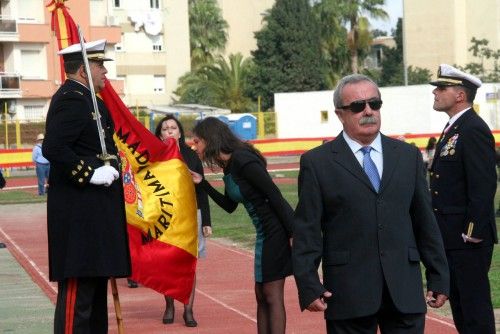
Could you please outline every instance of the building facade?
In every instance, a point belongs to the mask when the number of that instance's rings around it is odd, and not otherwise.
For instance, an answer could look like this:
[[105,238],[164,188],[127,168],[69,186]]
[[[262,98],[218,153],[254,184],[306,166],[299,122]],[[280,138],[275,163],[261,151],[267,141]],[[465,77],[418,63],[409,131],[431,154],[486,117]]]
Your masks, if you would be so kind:
[[[462,67],[471,62],[480,62],[479,58],[474,58],[469,49],[471,45],[470,41],[474,37],[478,39],[487,39],[489,43],[488,47],[494,50],[500,49],[500,0],[441,0],[437,1],[431,0],[403,0],[403,10],[404,52],[408,65],[426,68],[435,73],[440,63],[454,64]],[[493,59],[484,63],[487,69],[493,69]]]
[[[43,119],[46,114],[51,97],[61,84],[61,72],[56,39],[51,29],[51,15],[45,6],[46,0],[0,0],[0,106],[3,115],[7,110],[7,117],[14,118],[14,114],[20,120],[32,120]],[[106,53],[113,58],[114,50],[113,44],[120,42],[120,29],[100,23],[96,16],[91,14],[94,9],[88,2],[76,2],[71,6],[73,18],[81,27],[86,40],[92,40],[106,38],[109,43]],[[123,91],[122,85],[115,80],[115,67],[111,64],[109,76],[117,91]],[[91,5],[98,1],[90,1]]]
[[[132,108],[170,104],[180,76],[190,71],[189,25],[188,0],[67,0],[65,4],[74,20],[81,28],[86,41],[107,38],[106,54],[116,61],[106,63],[108,78],[126,105]],[[40,120],[46,115],[51,97],[61,84],[61,77],[56,38],[51,30],[51,15],[45,5],[50,1],[44,0],[0,0],[0,106],[3,114],[6,109],[12,120],[16,113],[19,120]],[[218,0],[224,19],[229,23],[226,55],[239,52],[246,56],[256,47],[254,32],[262,28],[262,14],[274,4],[274,0]]]

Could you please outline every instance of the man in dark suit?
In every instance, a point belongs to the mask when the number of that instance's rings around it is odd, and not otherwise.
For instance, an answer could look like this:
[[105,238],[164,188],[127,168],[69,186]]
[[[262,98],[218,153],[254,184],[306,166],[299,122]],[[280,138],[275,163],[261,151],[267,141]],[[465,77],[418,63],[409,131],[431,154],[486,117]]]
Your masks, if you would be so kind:
[[430,83],[437,87],[433,90],[434,98],[434,109],[446,113],[450,118],[437,145],[431,169],[430,180],[433,208],[442,234],[450,271],[450,302],[456,327],[460,333],[479,333],[484,334],[495,333],[495,324],[490,292],[488,273],[492,258],[493,244],[498,242],[495,220],[494,204],[497,182],[495,146],[494,138],[487,124],[477,115],[472,106],[477,89],[482,84],[478,78],[443,63],[439,68],[437,80]]
[[109,277],[126,277],[131,274],[122,183],[119,176],[117,159],[111,159],[110,165],[105,165],[96,120],[101,121],[104,138],[104,143],[108,153],[116,156],[117,149],[113,141],[113,123],[103,101],[97,98],[100,117],[95,112],[89,88],[92,84],[96,92],[103,88],[107,71],[103,62],[110,59],[104,58],[105,40],[85,43],[92,81],[85,70],[80,43],[59,51],[63,58],[67,79],[52,98],[47,117],[43,154],[51,163],[47,208],[49,255],[49,279],[58,282],[58,292],[54,323],[54,333],[77,333],[84,334],[107,333],[108,322],[107,311],[107,282]]
[[[377,85],[368,77],[355,74],[341,79],[334,93],[335,111],[343,126],[343,130],[336,139],[309,151],[301,157],[299,179],[299,202],[295,213],[293,251],[294,273],[298,288],[301,310],[325,311],[327,333],[376,333],[378,326],[382,333],[424,333],[426,300],[431,307],[440,307],[446,302],[449,285],[449,277],[442,240],[431,207],[431,201],[427,186],[422,156],[416,147],[380,134],[381,97]],[[420,267],[420,260],[426,266],[427,294],[424,293]],[[323,280],[321,284],[317,269],[322,260]]]

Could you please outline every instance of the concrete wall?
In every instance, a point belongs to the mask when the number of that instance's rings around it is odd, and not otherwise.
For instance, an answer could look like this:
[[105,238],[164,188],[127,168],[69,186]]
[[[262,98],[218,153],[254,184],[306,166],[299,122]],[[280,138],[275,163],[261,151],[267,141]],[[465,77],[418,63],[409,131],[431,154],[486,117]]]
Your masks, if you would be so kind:
[[[333,100],[333,91],[317,91],[315,92],[283,93],[275,93],[275,107],[277,127],[277,138],[281,139],[288,138],[307,138],[330,137],[336,136],[343,129],[334,111]],[[447,114],[433,110],[433,86],[427,85],[414,85],[416,86],[380,88],[383,104],[381,111],[382,122],[381,131],[387,135],[394,135],[440,133],[448,118]],[[500,83],[494,84],[484,84],[478,91],[475,102],[480,115],[492,129],[500,129]],[[487,101],[486,93],[497,93],[497,99]],[[327,115],[327,119],[322,118],[322,112]]]

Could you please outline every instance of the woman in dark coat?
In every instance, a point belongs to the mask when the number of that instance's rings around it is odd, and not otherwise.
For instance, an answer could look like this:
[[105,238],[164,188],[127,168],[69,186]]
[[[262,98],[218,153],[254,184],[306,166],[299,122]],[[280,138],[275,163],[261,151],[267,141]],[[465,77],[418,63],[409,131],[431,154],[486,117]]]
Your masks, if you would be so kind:
[[[154,134],[160,139],[165,140],[169,138],[173,138],[177,141],[182,156],[189,169],[203,175],[203,167],[201,161],[196,154],[185,142],[185,136],[183,127],[179,120],[172,115],[168,115],[159,121]],[[210,236],[212,232],[208,197],[206,193],[200,186],[195,186],[198,211],[198,257],[202,258],[206,257],[205,241],[205,237]],[[184,305],[184,311],[183,316],[186,326],[191,327],[196,327],[197,323],[193,316],[193,307],[196,279],[195,280],[188,304]],[[163,318],[163,323],[168,324],[173,323],[175,310],[173,298],[165,295],[166,307]]]

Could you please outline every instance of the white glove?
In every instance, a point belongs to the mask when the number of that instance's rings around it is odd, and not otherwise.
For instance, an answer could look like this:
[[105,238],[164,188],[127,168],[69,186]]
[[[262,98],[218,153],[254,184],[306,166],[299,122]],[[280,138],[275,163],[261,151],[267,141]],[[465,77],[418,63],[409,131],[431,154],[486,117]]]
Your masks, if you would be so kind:
[[98,168],[94,170],[94,172],[89,182],[92,184],[110,186],[114,180],[118,179],[119,175],[118,171],[113,167],[111,166],[106,165]]

